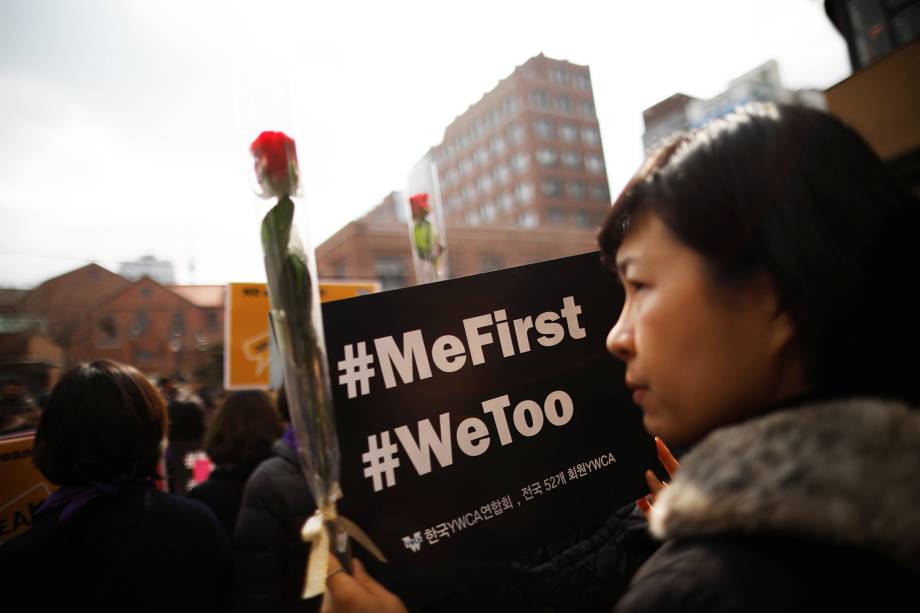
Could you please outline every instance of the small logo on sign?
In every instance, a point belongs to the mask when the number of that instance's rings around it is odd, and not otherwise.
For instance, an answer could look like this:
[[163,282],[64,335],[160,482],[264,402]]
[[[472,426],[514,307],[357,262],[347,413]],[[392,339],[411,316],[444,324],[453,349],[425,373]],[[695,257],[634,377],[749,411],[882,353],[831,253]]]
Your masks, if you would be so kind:
[[416,531],[412,537],[406,536],[402,538],[405,547],[415,552],[419,552],[421,548],[422,542],[422,536],[420,531]]

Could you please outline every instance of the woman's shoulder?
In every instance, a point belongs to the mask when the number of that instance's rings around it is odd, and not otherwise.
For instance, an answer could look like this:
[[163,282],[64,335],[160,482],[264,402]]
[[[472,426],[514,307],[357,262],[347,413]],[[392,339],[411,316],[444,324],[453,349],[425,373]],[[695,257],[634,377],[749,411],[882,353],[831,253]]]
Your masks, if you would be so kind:
[[859,547],[791,535],[756,534],[723,534],[673,540],[662,546],[636,573],[628,591],[617,607],[618,612],[635,611],[811,611],[858,603],[897,602],[918,579],[911,571],[888,557]]

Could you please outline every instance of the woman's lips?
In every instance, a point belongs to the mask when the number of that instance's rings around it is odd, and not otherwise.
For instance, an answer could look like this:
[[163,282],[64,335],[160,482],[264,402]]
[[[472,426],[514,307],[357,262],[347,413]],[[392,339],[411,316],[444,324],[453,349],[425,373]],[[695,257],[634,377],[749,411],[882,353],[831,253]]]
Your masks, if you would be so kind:
[[646,388],[638,388],[634,390],[632,396],[633,400],[636,404],[641,406],[643,400],[646,392]]

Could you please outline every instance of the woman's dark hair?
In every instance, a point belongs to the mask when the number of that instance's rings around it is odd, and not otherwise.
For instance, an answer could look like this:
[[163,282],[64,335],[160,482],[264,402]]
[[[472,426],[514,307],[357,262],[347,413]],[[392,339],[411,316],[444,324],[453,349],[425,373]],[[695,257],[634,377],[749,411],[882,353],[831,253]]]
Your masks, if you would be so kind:
[[690,132],[675,136],[653,153],[619,195],[598,236],[604,258],[611,263],[633,220],[646,212],[656,215],[681,242],[704,256],[715,284],[736,284],[764,272],[771,278],[782,305],[793,320],[809,383],[819,392],[834,394],[873,394],[915,401],[919,399],[920,311],[914,277],[920,261],[920,202],[873,152],[858,134],[830,114],[802,107],[758,103]]
[[204,410],[200,403],[193,399],[173,399],[168,402],[167,407],[169,418],[169,427],[168,436],[170,443],[179,442],[200,441],[206,430],[206,420]]
[[269,396],[266,392],[253,390],[232,392],[213,415],[205,439],[204,449],[217,465],[247,463],[262,460],[270,455],[273,442],[282,435],[282,424]]
[[106,360],[79,364],[63,375],[51,392],[37,428],[33,453],[33,462],[48,480],[58,485],[82,485],[111,482],[122,477],[156,477],[162,442],[167,428],[167,414],[164,402],[152,384],[133,367]]

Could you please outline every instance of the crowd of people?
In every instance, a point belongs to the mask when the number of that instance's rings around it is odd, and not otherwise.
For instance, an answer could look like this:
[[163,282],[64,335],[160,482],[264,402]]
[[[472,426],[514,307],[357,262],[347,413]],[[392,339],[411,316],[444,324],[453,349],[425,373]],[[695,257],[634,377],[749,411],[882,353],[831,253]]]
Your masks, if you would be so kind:
[[[598,235],[603,261],[615,272],[626,291],[619,319],[608,334],[607,349],[626,364],[626,383],[642,413],[646,429],[658,438],[659,458],[672,479],[668,485],[647,474],[651,493],[627,508],[614,509],[595,533],[538,549],[518,562],[485,561],[429,610],[812,611],[857,606],[873,610],[901,605],[920,582],[920,295],[911,276],[920,262],[920,203],[854,131],[829,115],[805,107],[755,105],[675,137],[653,154],[622,191]],[[63,376],[49,396],[38,422],[33,457],[43,476],[60,487],[37,510],[31,530],[0,547],[5,591],[38,596],[47,606],[90,605],[91,610],[406,611],[402,600],[374,578],[359,561],[343,570],[333,557],[324,601],[300,599],[308,548],[300,539],[300,529],[314,509],[297,457],[283,392],[277,404],[263,391],[230,393],[211,416],[166,388],[162,394],[135,368],[106,361],[81,364]],[[215,465],[208,478],[184,495],[160,491],[165,475],[173,492],[186,493],[174,464],[193,445],[202,446]],[[677,462],[664,442],[687,450]]]

